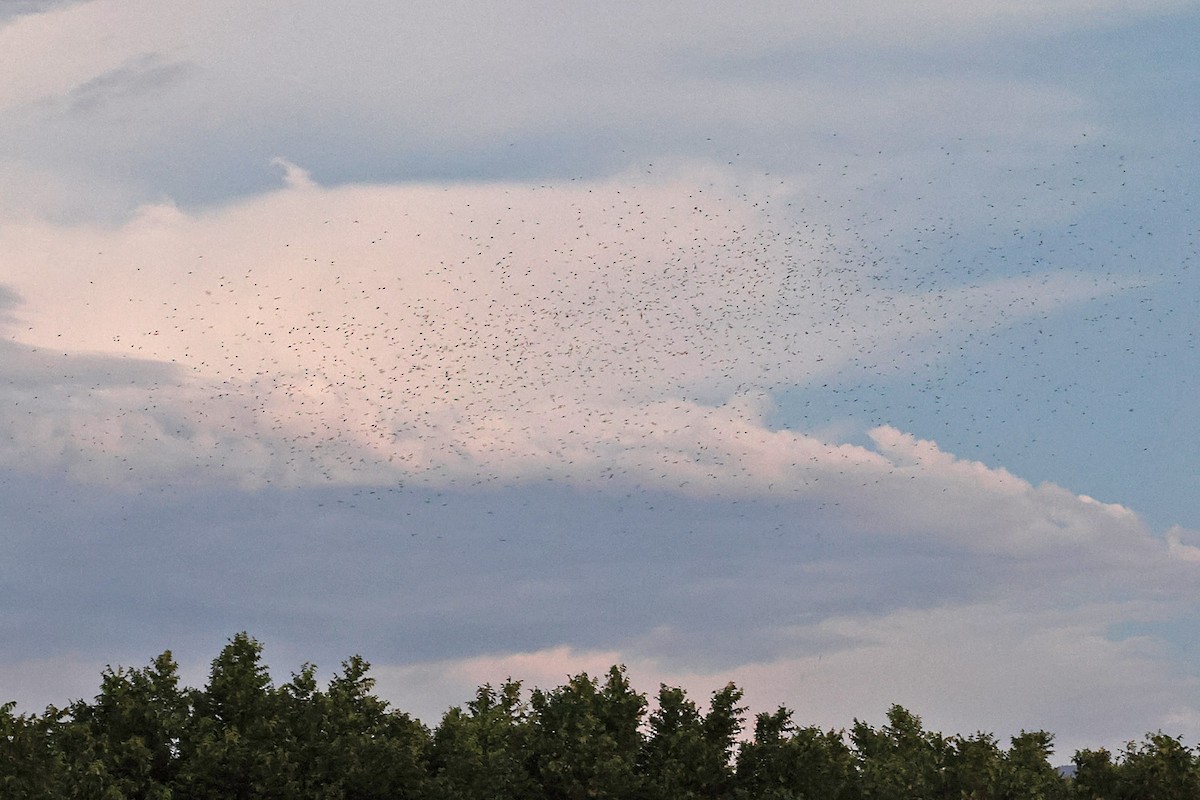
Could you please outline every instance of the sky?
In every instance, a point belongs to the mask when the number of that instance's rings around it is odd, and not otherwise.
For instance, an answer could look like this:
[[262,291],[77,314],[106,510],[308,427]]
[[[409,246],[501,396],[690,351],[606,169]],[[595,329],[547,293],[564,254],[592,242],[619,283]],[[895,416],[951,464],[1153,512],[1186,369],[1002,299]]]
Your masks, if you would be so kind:
[[1116,747],[1156,729],[1200,742],[1200,282],[1195,269],[1200,171],[1200,11],[1191,2],[1105,0],[925,2],[669,3],[149,2],[6,0],[0,3],[0,692],[29,712],[94,695],[104,666],[141,666],[170,648],[190,685],[203,685],[211,658],[239,630],[259,638],[277,682],[311,660],[327,674],[356,652],[371,662],[381,696],[431,725],[483,683],[514,677],[544,688],[622,662],[641,691],[681,684],[699,701],[733,679],[754,712],[786,704],[801,723],[841,729],[901,703],[943,733],[1054,731],[1061,762],[1079,747]]

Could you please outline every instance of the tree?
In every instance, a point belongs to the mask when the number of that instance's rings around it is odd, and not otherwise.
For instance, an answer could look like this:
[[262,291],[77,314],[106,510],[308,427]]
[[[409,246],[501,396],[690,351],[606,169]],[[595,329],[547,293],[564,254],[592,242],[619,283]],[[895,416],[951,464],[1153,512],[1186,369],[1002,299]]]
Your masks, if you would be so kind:
[[894,800],[899,797],[908,800],[932,800],[944,794],[944,766],[949,744],[940,734],[924,731],[919,717],[898,705],[892,705],[887,714],[888,724],[878,731],[863,722],[855,721],[851,734],[857,757],[861,782],[861,793],[864,800]]
[[1072,782],[1072,796],[1081,800],[1115,800],[1118,795],[1118,768],[1108,750],[1102,748],[1098,750],[1080,750],[1075,753],[1073,760],[1076,769]]
[[1181,743],[1179,739],[1160,732],[1148,736],[1139,744],[1130,743],[1126,746],[1118,772],[1117,795],[1120,799],[1151,798],[1158,800],[1194,800],[1200,796],[1200,768],[1195,751]]
[[168,799],[179,765],[179,742],[188,713],[188,703],[178,684],[178,668],[168,650],[156,658],[145,669],[106,668],[102,675],[100,691],[93,703],[78,701],[67,709],[70,720],[59,737],[73,770],[92,796],[111,796],[140,800]]
[[797,728],[792,722],[792,711],[782,706],[773,713],[757,714],[753,739],[740,747],[737,765],[737,783],[740,796],[747,798],[813,800],[824,798],[831,800],[849,797],[856,788],[856,776],[853,755],[839,731],[824,731],[816,727]]
[[968,737],[952,737],[948,742],[943,773],[946,796],[963,800],[994,800],[1001,797],[1001,785],[1004,768],[1004,757],[993,735],[980,732]]
[[180,742],[180,770],[173,790],[176,800],[247,800],[265,798],[290,798],[298,793],[295,763],[288,758],[288,747],[279,737],[287,730],[281,723],[281,705],[261,656],[262,646],[245,632],[235,635],[212,663],[208,685],[203,691],[193,691],[191,699],[194,710]]
[[43,717],[13,714],[15,703],[10,702],[0,705],[0,797],[16,800],[54,800],[66,796],[70,780],[59,752],[56,747],[56,737],[59,713],[51,707]]
[[488,798],[492,800],[516,800],[530,796],[535,789],[527,768],[528,705],[521,699],[521,683],[509,679],[496,690],[489,683],[481,686],[465,711],[460,707],[450,708],[434,732],[430,753],[430,766],[439,796],[449,798]]
[[1002,752],[991,734],[949,737],[923,729],[920,717],[892,705],[880,730],[856,720],[850,732],[796,726],[788,707],[756,715],[752,739],[735,746],[743,724],[742,693],[733,683],[714,693],[706,714],[678,687],[660,685],[655,709],[647,716],[646,697],[632,689],[624,667],[614,666],[599,681],[582,672],[554,690],[534,689],[526,703],[520,682],[481,686],[466,706],[449,709],[434,732],[375,695],[369,663],[357,655],[343,662],[324,690],[318,686],[315,665],[305,663],[283,686],[273,686],[258,642],[244,632],[233,637],[214,660],[203,690],[180,688],[177,668],[169,650],[141,669],[105,668],[96,698],[31,716],[16,714],[14,703],[0,705],[0,798],[6,800],[275,800],[587,800],[606,798],[637,800],[1150,800],[1200,799],[1200,753],[1161,731],[1126,745],[1116,759],[1106,750],[1076,752],[1074,779],[1063,778],[1049,763],[1054,737],[1045,731],[1021,731]]
[[648,729],[639,758],[639,768],[644,780],[643,790],[646,798],[719,798],[731,796],[734,789],[734,774],[730,759],[741,724],[742,707],[737,706],[743,692],[731,683],[713,694],[708,714],[703,716],[682,688],[660,685],[656,710],[649,715]]
[[731,682],[713,694],[709,710],[704,720],[704,736],[707,747],[707,762],[710,773],[706,779],[707,785],[711,787],[713,797],[726,796],[735,786],[735,774],[731,759],[737,738],[741,731],[746,708],[739,705],[744,695],[741,689]]
[[1002,796],[1008,800],[1057,800],[1066,796],[1068,783],[1050,763],[1049,758],[1053,750],[1053,735],[1044,731],[1022,732],[1011,739],[1011,747],[1005,755],[1002,785]]
[[340,771],[347,800],[371,800],[412,796],[423,788],[427,769],[428,731],[406,713],[390,711],[387,703],[373,694],[374,679],[368,676],[370,665],[358,655],[342,663],[342,671],[331,680],[327,693],[328,705],[326,728],[330,737],[331,774]]
[[544,796],[553,800],[582,800],[586,798],[628,798],[639,794],[637,763],[641,742],[639,727],[646,708],[646,698],[631,689],[623,667],[614,666],[610,670],[602,687],[585,673],[570,678],[566,684],[548,692],[535,688],[531,697],[533,717],[530,733],[531,773],[539,783]]

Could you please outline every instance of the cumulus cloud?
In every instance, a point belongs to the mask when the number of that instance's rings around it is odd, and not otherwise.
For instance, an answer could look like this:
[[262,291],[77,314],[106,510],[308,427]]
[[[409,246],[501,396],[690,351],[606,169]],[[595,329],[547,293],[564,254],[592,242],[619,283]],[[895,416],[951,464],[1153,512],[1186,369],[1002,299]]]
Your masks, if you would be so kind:
[[[44,372],[50,384],[100,358],[106,371],[141,370],[127,388],[58,395],[53,418],[68,404],[79,426],[109,430],[95,436],[54,428],[87,450],[153,459],[155,476],[176,475],[212,458],[214,441],[243,454],[216,465],[239,482],[528,480],[548,474],[579,483],[609,480],[696,492],[794,490],[849,466],[873,474],[893,468],[880,455],[764,427],[771,391],[835,378],[845,371],[891,369],[927,356],[932,337],[961,335],[1121,290],[1125,284],[1063,272],[948,289],[894,289],[876,283],[871,270],[844,256],[833,231],[806,228],[789,213],[787,187],[743,187],[728,175],[550,185],[319,187],[299,168],[281,159],[288,187],[226,207],[198,213],[154,204],[119,226],[21,221],[3,224],[12,270],[6,277],[26,302],[10,311],[11,348],[29,351],[13,369]],[[13,456],[34,447],[45,426],[25,426]],[[901,452],[901,438],[880,432],[875,445],[885,454]],[[1005,482],[1005,476],[976,468],[976,478]],[[118,418],[132,426],[110,431]]]
[[[217,429],[314,450],[324,441],[394,474],[444,470],[518,476],[551,460],[590,480],[602,469],[635,469],[642,478],[658,469],[665,480],[734,480],[740,471],[777,460],[759,445],[738,445],[739,436],[773,440],[762,428],[762,410],[729,402],[732,397],[805,384],[853,368],[891,367],[924,354],[931,337],[993,326],[1121,289],[1122,283],[1060,273],[954,289],[900,291],[875,287],[871,272],[843,257],[832,234],[802,229],[780,235],[786,198],[737,191],[726,178],[550,186],[376,187],[319,188],[291,163],[286,166],[289,187],[223,209],[191,214],[170,205],[147,206],[120,227],[21,222],[4,225],[14,269],[9,279],[25,299],[11,330],[32,347],[172,363],[188,376],[158,383],[156,408],[189,417],[188,427]],[[243,409],[216,417],[202,397]],[[710,444],[724,461],[699,457]]]

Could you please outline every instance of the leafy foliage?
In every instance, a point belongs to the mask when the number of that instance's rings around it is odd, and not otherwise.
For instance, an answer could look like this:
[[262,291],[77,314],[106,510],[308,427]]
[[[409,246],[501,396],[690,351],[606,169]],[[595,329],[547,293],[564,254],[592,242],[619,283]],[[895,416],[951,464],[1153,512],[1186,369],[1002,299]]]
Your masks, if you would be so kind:
[[554,689],[525,690],[518,680],[481,686],[468,704],[448,710],[433,731],[376,696],[368,662],[357,656],[347,659],[325,688],[318,685],[315,666],[306,663],[283,685],[274,686],[257,641],[244,633],[234,636],[213,662],[204,689],[182,688],[171,652],[163,653],[143,669],[106,668],[96,697],[37,715],[15,714],[15,704],[0,705],[0,798],[7,800],[252,800],[279,798],[294,800],[581,800],[596,798],[655,800],[1192,800],[1200,796],[1200,753],[1160,731],[1128,745],[1115,757],[1105,749],[1074,754],[1075,775],[1069,779],[1051,766],[1052,734],[1021,731],[1004,751],[990,733],[948,737],[925,729],[919,716],[893,705],[881,729],[856,720],[848,732],[796,726],[788,708],[755,715],[752,736],[741,741],[744,713],[741,690],[731,683],[713,694],[706,713],[680,687],[660,686],[654,705],[632,688],[624,667],[613,666],[602,679],[580,673]]

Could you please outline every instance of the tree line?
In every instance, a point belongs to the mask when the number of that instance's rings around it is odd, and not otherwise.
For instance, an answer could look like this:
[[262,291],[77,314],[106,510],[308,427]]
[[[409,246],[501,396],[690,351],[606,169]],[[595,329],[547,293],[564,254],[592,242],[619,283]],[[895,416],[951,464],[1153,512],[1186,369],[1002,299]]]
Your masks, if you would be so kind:
[[33,715],[16,714],[13,702],[0,707],[0,798],[7,800],[260,800],[582,800],[594,798],[657,800],[1185,800],[1200,798],[1200,754],[1176,738],[1157,732],[1118,751],[1082,750],[1073,755],[1074,775],[1067,775],[1050,764],[1053,736],[1045,731],[1020,732],[1005,749],[990,733],[945,736],[925,729],[919,716],[894,705],[879,729],[858,720],[846,731],[799,725],[788,708],[756,714],[748,731],[741,692],[733,683],[713,693],[704,712],[681,688],[661,685],[654,705],[631,687],[623,667],[613,666],[602,678],[580,673],[554,689],[525,691],[518,680],[480,687],[470,703],[450,709],[432,729],[375,696],[367,662],[355,656],[322,689],[308,663],[282,685],[273,685],[256,640],[243,633],[233,637],[214,661],[204,689],[183,688],[170,651],[143,668],[105,669],[97,697]]

